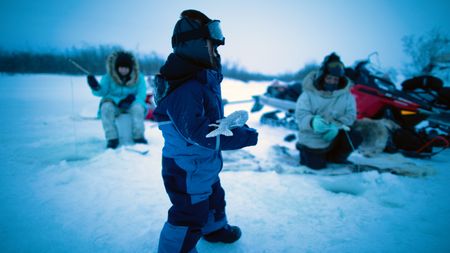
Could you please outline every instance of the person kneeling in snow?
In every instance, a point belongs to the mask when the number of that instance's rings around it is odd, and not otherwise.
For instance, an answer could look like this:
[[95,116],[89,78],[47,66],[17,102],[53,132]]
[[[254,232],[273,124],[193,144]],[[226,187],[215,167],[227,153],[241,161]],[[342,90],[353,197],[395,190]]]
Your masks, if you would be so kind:
[[305,165],[313,169],[318,169],[325,168],[328,162],[335,163],[346,164],[350,163],[347,159],[351,152],[358,147],[362,140],[362,136],[357,132],[350,128],[356,119],[356,104],[355,99],[350,92],[351,82],[344,76],[344,66],[338,55],[332,53],[326,56],[319,70],[313,71],[306,76],[303,82],[303,92],[297,100],[295,115],[299,128],[297,148],[300,152],[300,164]]
[[162,153],[162,173],[164,184],[172,205],[168,213],[168,218],[162,229],[159,242],[158,253],[196,252],[196,244],[201,237],[210,242],[233,243],[241,237],[240,227],[229,225],[225,213],[225,192],[220,183],[219,174],[223,165],[221,150],[231,150],[256,145],[258,138],[257,131],[245,125],[233,127],[231,136],[215,135],[211,138],[205,137],[215,129],[213,125],[219,120],[224,118],[224,112],[220,84],[223,78],[221,73],[220,56],[216,48],[225,43],[217,20],[212,20],[197,10],[186,10],[181,13],[181,17],[175,26],[172,39],[172,46],[174,50],[160,70],[160,74],[155,77],[155,98],[157,105],[154,114],[165,141]]
[[144,136],[144,123],[146,107],[145,101],[146,95],[146,85],[144,76],[139,71],[139,66],[137,61],[133,55],[129,52],[122,51],[118,51],[111,54],[107,60],[107,74],[103,76],[99,84],[93,75],[87,75],[87,81],[94,95],[102,98],[100,104],[100,111],[102,124],[107,142],[107,148],[116,149],[119,143],[118,131],[114,119],[122,113],[130,113],[132,120],[132,137],[135,143],[139,143],[148,144]]

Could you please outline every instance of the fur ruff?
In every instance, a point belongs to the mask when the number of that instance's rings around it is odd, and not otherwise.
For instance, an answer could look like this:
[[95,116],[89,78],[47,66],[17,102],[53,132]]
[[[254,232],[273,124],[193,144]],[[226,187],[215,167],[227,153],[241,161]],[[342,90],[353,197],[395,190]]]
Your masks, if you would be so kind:
[[115,67],[119,51],[112,53],[108,58],[106,64],[107,71],[110,76],[112,77],[113,81],[119,85],[126,86],[133,86],[137,84],[139,80],[139,66],[138,62],[134,56],[134,55],[130,53],[133,62],[133,66],[131,70],[130,76],[130,80],[129,80],[125,83],[122,82],[120,78],[119,73],[117,72]]

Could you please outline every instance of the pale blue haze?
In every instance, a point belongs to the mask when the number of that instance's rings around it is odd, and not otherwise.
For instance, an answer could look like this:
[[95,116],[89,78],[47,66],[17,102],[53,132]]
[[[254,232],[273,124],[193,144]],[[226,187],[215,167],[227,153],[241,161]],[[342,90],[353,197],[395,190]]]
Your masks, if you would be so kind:
[[221,20],[227,44],[220,51],[225,60],[237,63],[249,70],[267,73],[279,73],[298,70],[307,62],[319,61],[332,50],[342,55],[344,63],[351,64],[375,51],[379,52],[380,62],[386,67],[398,67],[408,60],[402,51],[401,37],[411,34],[421,35],[434,28],[439,28],[446,33],[450,33],[450,19],[447,14],[450,9],[450,1],[440,0],[366,0],[358,1],[354,0],[340,1],[334,0],[304,1],[236,1],[183,1],[179,0],[155,1],[132,0],[128,1],[47,0],[40,1],[18,0],[14,1],[1,1],[0,6],[0,31],[1,37],[0,46],[6,48],[29,49],[56,49],[74,46],[105,44],[118,44],[130,49],[145,53],[153,51],[164,57],[171,52],[170,42],[173,26],[183,9],[194,8],[202,11],[212,18]]

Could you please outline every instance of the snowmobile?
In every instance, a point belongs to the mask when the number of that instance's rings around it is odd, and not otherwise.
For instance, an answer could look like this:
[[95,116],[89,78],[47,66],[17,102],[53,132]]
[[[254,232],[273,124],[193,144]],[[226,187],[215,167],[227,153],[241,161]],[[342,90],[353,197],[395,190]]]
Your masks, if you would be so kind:
[[[405,156],[418,157],[429,157],[436,154],[449,146],[450,134],[450,108],[449,104],[450,98],[450,88],[444,87],[442,80],[433,76],[420,76],[405,80],[401,85],[401,90],[397,89],[396,85],[388,79],[380,76],[380,71],[376,72],[370,65],[370,61],[366,60],[358,63],[354,69],[348,68],[346,71],[347,76],[355,83],[351,90],[356,99],[357,107],[358,119],[365,118],[377,119],[386,118],[392,120],[400,126],[400,129],[394,132],[392,139],[393,145],[387,147],[394,147],[394,151],[401,151]],[[438,146],[443,148],[437,152],[432,152],[432,148]]]
[[411,98],[424,103],[429,106],[432,112],[427,119],[431,125],[448,133],[450,132],[450,125],[449,121],[450,117],[450,87],[444,87],[442,79],[429,75],[424,75],[416,77],[407,80],[402,83],[402,91],[409,95]]
[[[402,90],[397,89],[395,84],[387,78],[382,77],[372,74],[368,66],[369,61],[362,61],[356,65],[355,69],[347,68],[346,74],[355,84],[352,88],[351,92],[355,96],[357,104],[358,119],[366,117],[374,119],[383,118],[387,118],[392,120],[404,128],[410,129],[415,127],[425,119],[431,122],[447,133],[449,133],[450,123],[450,119],[448,115],[450,109],[448,102],[449,98],[439,94],[439,91],[449,89],[443,87],[443,81],[433,76],[428,76],[418,77],[406,80],[401,84]],[[425,83],[420,87],[415,83]],[[431,85],[426,85],[427,81]]]
[[281,126],[293,130],[297,130],[298,128],[294,115],[296,102],[302,91],[302,82],[293,82],[287,83],[276,80],[269,85],[265,94],[258,96],[253,96],[254,104],[250,112],[256,112],[261,110],[266,105],[275,108],[276,110],[264,113],[259,120],[263,124],[267,124],[273,126]]

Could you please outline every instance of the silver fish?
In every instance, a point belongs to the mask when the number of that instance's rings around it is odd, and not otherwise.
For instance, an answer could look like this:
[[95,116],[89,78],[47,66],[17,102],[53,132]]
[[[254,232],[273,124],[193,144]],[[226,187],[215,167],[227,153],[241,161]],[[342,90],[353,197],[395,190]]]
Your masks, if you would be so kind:
[[234,135],[233,134],[231,130],[238,127],[242,127],[247,121],[249,117],[247,111],[243,110],[232,112],[229,116],[219,120],[215,123],[220,123],[218,124],[211,124],[208,126],[213,126],[217,127],[217,128],[206,135],[206,138],[215,137],[219,135],[230,136]]

